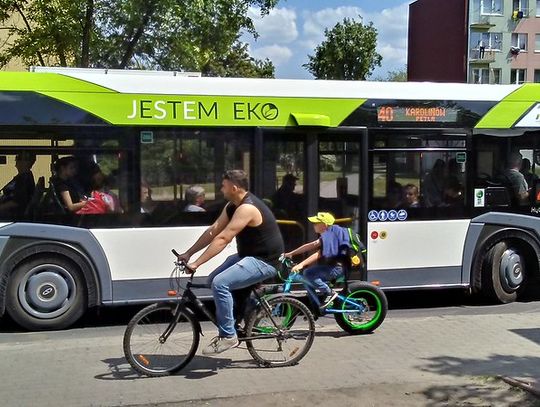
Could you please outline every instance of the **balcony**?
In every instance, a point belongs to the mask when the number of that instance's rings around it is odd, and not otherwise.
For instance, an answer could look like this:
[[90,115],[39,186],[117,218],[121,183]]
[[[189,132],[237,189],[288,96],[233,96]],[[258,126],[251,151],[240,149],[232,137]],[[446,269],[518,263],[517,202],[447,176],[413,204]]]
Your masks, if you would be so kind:
[[491,22],[489,17],[483,16],[481,17],[475,21],[471,21],[470,26],[471,29],[480,30],[487,30],[495,26],[495,24]]
[[478,49],[472,49],[469,54],[469,63],[472,64],[488,64],[494,62],[495,60],[496,55],[494,50],[485,50],[482,52]]

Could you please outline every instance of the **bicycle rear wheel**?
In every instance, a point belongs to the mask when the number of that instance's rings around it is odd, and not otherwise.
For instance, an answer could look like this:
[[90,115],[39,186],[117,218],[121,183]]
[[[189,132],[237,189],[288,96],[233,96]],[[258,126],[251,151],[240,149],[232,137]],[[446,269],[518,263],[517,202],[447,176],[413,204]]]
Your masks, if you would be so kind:
[[176,304],[157,303],[144,308],[133,317],[126,328],[123,343],[125,357],[131,366],[139,373],[153,377],[166,376],[177,372],[189,363],[196,353],[200,338],[200,328],[199,324],[188,311],[181,310],[176,325],[174,321]]
[[336,308],[343,310],[343,313],[335,313],[334,317],[338,325],[345,331],[351,334],[366,334],[371,332],[381,325],[385,318],[388,307],[387,299],[383,291],[379,288],[366,282],[356,282],[349,284],[347,292],[340,293],[346,297],[346,301],[337,300],[339,305]]
[[291,297],[281,296],[267,300],[270,312],[261,303],[249,316],[246,326],[246,336],[253,338],[246,341],[247,349],[256,362],[265,367],[273,367],[290,366],[298,363],[307,353],[312,345],[315,333],[315,325],[314,318],[310,310],[300,301]]

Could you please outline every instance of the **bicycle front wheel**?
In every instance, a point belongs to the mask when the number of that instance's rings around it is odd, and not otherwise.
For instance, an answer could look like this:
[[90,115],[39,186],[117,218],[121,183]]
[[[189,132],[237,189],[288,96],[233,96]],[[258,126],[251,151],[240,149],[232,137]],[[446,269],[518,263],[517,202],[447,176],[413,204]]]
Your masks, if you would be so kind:
[[189,363],[196,353],[200,338],[200,329],[199,324],[192,315],[184,310],[180,310],[178,320],[175,321],[176,304],[157,303],[144,308],[134,316],[127,326],[124,336],[123,344],[125,357],[134,370],[142,374],[153,377],[166,376],[177,372]]
[[312,345],[315,333],[315,322],[311,311],[300,301],[291,297],[279,296],[266,301],[268,308],[262,303],[251,313],[246,325],[246,336],[251,339],[246,340],[247,349],[256,362],[265,367],[273,367],[290,366],[298,363],[307,353]]

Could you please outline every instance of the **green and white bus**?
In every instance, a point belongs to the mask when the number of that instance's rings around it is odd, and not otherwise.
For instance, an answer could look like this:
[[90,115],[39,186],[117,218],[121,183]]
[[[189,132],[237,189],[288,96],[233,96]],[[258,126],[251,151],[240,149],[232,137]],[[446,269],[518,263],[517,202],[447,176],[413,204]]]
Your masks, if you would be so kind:
[[[0,195],[0,316],[6,312],[18,323],[28,329],[61,329],[74,323],[89,307],[150,302],[166,298],[172,262],[170,248],[187,249],[220,212],[225,204],[219,190],[223,171],[239,167],[249,173],[251,190],[268,202],[280,220],[288,249],[313,236],[305,217],[318,211],[330,211],[339,219],[349,219],[368,244],[367,277],[386,290],[455,287],[489,295],[498,302],[512,302],[538,279],[540,251],[540,198],[536,173],[540,171],[540,85],[490,85],[208,78],[184,76],[173,72],[149,72],[52,68],[23,72],[0,72],[0,188],[8,184],[17,173],[15,158],[28,153],[38,157],[32,169],[36,187],[17,213],[2,210],[2,200],[10,197]],[[101,172],[106,183],[101,185],[115,200],[114,209],[102,214],[78,214],[67,211],[52,183],[52,164],[66,156],[78,163],[77,184],[90,193],[93,173]],[[510,164],[518,151],[529,165],[527,199],[514,199],[515,189],[509,182]],[[205,189],[204,211],[186,212],[186,190],[194,184]],[[199,278],[204,279],[235,248],[233,243],[217,258],[200,268]]]

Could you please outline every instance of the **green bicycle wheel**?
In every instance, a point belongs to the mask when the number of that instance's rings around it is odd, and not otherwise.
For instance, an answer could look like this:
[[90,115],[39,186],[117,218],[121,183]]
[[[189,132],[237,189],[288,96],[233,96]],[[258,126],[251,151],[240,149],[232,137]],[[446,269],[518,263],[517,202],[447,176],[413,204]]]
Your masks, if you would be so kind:
[[335,313],[334,317],[338,325],[345,331],[351,334],[366,334],[371,332],[381,325],[385,318],[388,307],[387,299],[383,291],[377,287],[366,282],[356,282],[350,284],[347,291],[341,294],[346,297],[346,301],[340,301],[336,308],[343,310],[343,313]]

